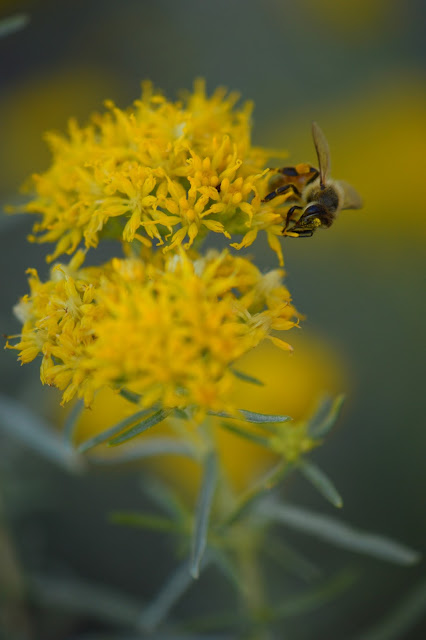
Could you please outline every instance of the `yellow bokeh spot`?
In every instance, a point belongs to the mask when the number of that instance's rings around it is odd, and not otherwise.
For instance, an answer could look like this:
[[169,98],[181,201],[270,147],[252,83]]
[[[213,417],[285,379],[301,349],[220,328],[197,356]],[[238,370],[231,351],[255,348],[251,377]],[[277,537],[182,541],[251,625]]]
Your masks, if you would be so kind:
[[30,81],[15,86],[3,95],[0,105],[0,120],[2,124],[2,143],[0,147],[0,163],[2,167],[0,174],[0,189],[10,194],[11,188],[16,190],[25,178],[32,172],[41,170],[49,164],[49,153],[41,133],[47,129],[63,128],[68,120],[71,113],[81,118],[90,110],[101,107],[104,94],[116,90],[116,81],[103,70],[85,66],[84,68],[72,67],[32,76]]

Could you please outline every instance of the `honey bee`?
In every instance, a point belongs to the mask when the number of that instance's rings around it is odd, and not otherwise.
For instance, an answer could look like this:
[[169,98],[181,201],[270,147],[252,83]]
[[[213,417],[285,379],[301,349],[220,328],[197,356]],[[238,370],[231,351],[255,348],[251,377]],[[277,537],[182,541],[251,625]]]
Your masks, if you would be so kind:
[[291,191],[291,197],[288,201],[297,203],[289,208],[282,234],[292,237],[311,237],[316,229],[322,227],[327,228],[332,225],[337,215],[342,210],[362,208],[362,201],[356,190],[345,181],[328,179],[330,164],[330,157],[329,146],[324,134],[315,121],[312,125],[312,134],[318,160],[319,170],[307,164],[300,164],[293,167],[285,167],[277,170],[278,175],[274,176],[270,182],[270,187],[276,187],[262,200],[267,203],[278,196]]

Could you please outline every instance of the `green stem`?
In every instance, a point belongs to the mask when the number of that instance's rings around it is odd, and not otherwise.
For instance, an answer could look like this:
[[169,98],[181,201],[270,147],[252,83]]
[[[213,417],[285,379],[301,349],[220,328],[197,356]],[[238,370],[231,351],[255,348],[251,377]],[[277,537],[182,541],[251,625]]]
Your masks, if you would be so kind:
[[258,484],[244,494],[236,506],[220,525],[219,530],[222,531],[228,527],[232,526],[252,505],[254,502],[277,485],[287,475],[293,470],[293,464],[282,461],[262,478]]

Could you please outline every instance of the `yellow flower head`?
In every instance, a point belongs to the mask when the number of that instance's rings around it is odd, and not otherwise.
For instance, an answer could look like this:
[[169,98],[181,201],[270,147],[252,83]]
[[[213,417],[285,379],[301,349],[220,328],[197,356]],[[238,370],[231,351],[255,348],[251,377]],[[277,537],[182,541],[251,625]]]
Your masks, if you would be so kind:
[[288,344],[271,335],[271,331],[289,329],[297,323],[297,315],[287,290],[281,283],[282,272],[278,270],[263,274],[247,259],[213,251],[202,257],[194,253],[191,260],[182,249],[177,255],[148,252],[147,260],[140,258],[115,259],[100,267],[81,267],[82,253],[78,252],[68,266],[56,265],[52,270],[51,279],[42,284],[34,270],[30,272],[30,295],[23,298],[16,311],[24,324],[21,341],[12,348],[19,349],[21,362],[28,362],[42,354],[41,377],[43,382],[63,390],[63,403],[78,395],[89,405],[95,393],[103,387],[119,388],[124,387],[143,395],[143,406],[183,407],[192,406],[202,410],[229,411],[239,408],[232,405],[234,376],[230,367],[241,356],[267,338],[285,349],[290,348]]
[[195,82],[194,92],[185,94],[179,102],[169,102],[148,83],[143,84],[142,98],[134,103],[131,109],[124,111],[107,101],[107,113],[94,115],[87,127],[81,127],[74,121],[70,121],[68,136],[50,133],[47,137],[53,156],[52,165],[45,173],[33,176],[32,185],[36,194],[23,210],[43,215],[41,221],[34,225],[33,241],[57,243],[49,261],[64,253],[72,254],[83,241],[86,248],[96,247],[103,234],[118,238],[125,242],[137,240],[147,247],[154,241],[167,251],[183,244],[187,247],[210,232],[221,233],[230,239],[233,234],[243,235],[242,242],[231,245],[237,248],[250,245],[260,230],[266,230],[271,247],[276,251],[282,264],[281,250],[277,237],[282,231],[282,218],[275,202],[262,204],[261,200],[267,192],[268,170],[264,168],[269,152],[265,149],[252,147],[250,139],[252,105],[247,103],[240,109],[234,108],[239,96],[219,89],[210,97],[206,97],[204,81]]

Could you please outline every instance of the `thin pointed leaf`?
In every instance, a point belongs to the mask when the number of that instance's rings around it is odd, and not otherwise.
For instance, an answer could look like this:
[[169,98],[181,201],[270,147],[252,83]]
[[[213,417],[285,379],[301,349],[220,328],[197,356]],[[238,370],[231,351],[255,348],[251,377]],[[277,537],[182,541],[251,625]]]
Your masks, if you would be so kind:
[[246,410],[238,410],[239,415],[232,415],[225,412],[217,412],[209,411],[209,414],[212,415],[229,419],[235,419],[240,420],[242,419],[248,422],[260,424],[273,423],[281,423],[293,420],[291,417],[282,415],[266,414],[248,411]]
[[[217,612],[213,615],[208,616],[204,613],[203,617],[193,618],[187,622],[186,627],[200,632],[224,628],[233,628],[237,632],[247,628],[247,623],[249,622],[251,631],[256,630],[260,632],[269,628],[269,624],[284,619],[304,615],[311,611],[316,609],[333,600],[352,586],[357,576],[354,572],[344,571],[332,577],[329,581],[309,590],[304,589],[302,593],[286,598],[284,604],[277,606],[263,606],[260,611],[250,610],[250,620],[244,615],[227,611],[223,613]],[[240,637],[239,634],[232,637]]]
[[123,464],[139,460],[150,457],[166,455],[175,455],[194,459],[198,459],[198,455],[191,445],[178,439],[166,437],[159,437],[157,438],[149,438],[143,444],[135,446],[117,454],[113,457],[89,456],[89,462],[98,465],[112,465]]
[[189,514],[185,506],[176,492],[175,492],[167,485],[161,482],[158,478],[150,477],[148,481],[142,480],[141,487],[142,491],[161,509],[170,515],[173,519],[181,521],[186,520]]
[[329,398],[330,397],[325,398],[318,410],[310,420],[308,427],[308,435],[314,439],[323,439],[330,431],[340,415],[341,409],[346,397],[342,394],[333,399]]
[[327,516],[285,503],[281,504],[271,502],[258,504],[257,512],[270,520],[284,524],[291,528],[313,536],[342,548],[400,565],[412,565],[420,559],[420,553],[402,544],[380,535],[356,529],[332,517]]
[[212,451],[206,458],[204,466],[204,474],[195,512],[195,517],[191,556],[190,569],[191,576],[195,579],[199,577],[200,567],[202,558],[207,545],[208,529],[210,514],[218,477],[217,460],[215,455]]
[[283,619],[296,616],[305,615],[310,611],[317,609],[323,606],[328,602],[333,601],[340,595],[353,585],[357,578],[357,574],[352,571],[345,570],[340,572],[325,583],[323,583],[319,586],[302,594],[287,599],[285,603],[280,606],[273,609],[270,616],[271,621]]
[[80,472],[84,470],[86,465],[84,459],[64,443],[59,433],[50,425],[24,408],[15,401],[5,396],[0,396],[0,427],[6,430],[12,437],[20,440],[54,463],[73,472]]
[[284,461],[279,463],[271,470],[266,473],[253,487],[246,491],[240,499],[236,506],[224,520],[220,525],[219,530],[223,531],[228,527],[232,526],[235,522],[244,516],[258,502],[265,498],[265,496],[295,468],[293,464]]
[[162,409],[157,411],[149,417],[142,420],[123,433],[108,442],[109,446],[118,446],[130,440],[154,426],[160,423],[171,413],[171,409]]
[[29,15],[21,13],[0,20],[0,38],[2,38],[18,31],[25,27],[29,22]]
[[174,408],[174,413],[175,417],[176,417],[183,420],[188,420],[189,418],[188,414],[187,414],[186,410],[179,408],[175,407],[177,408]]
[[334,399],[331,395],[327,394],[323,394],[318,401],[316,409],[314,413],[309,420],[311,428],[316,428],[318,424],[321,424],[328,416],[332,408]]
[[64,425],[63,434],[64,442],[70,445],[72,444],[74,431],[78,421],[84,408],[84,401],[81,399],[75,403],[70,412],[66,420]]
[[221,422],[220,426],[225,429],[250,441],[260,445],[267,448],[269,444],[269,440],[263,436],[250,432],[238,426],[233,425],[225,422]]
[[[259,436],[251,432],[246,430],[245,426],[236,426],[232,424],[226,422],[222,422],[221,425],[222,427],[239,434],[252,440],[256,441],[264,446],[270,446],[265,436]],[[279,432],[279,428],[276,423],[263,422],[261,423],[252,421],[247,424],[256,424],[256,427],[265,431],[270,434],[277,435]],[[238,419],[242,422],[244,420]]]
[[230,369],[234,376],[243,381],[252,384],[259,386],[264,386],[264,382],[260,380],[237,369],[233,368]]
[[153,410],[151,409],[143,409],[122,420],[113,426],[82,443],[77,449],[80,452],[85,452],[100,444],[104,443],[110,439],[114,435],[121,432],[127,427],[133,424],[142,418],[143,418]]
[[245,594],[247,591],[247,585],[242,582],[242,578],[239,573],[238,569],[233,564],[228,554],[218,548],[210,549],[210,552],[212,561],[222,573],[236,589],[240,593]]
[[121,388],[119,392],[121,396],[130,402],[135,403],[133,404],[138,404],[142,401],[142,397],[141,395],[124,388]]
[[319,493],[335,507],[340,508],[343,506],[343,500],[333,483],[328,477],[318,466],[307,460],[302,460],[298,462],[298,467],[307,480],[319,491]]
[[151,514],[127,512],[112,512],[109,517],[110,522],[115,524],[126,525],[132,527],[168,533],[184,533],[188,534],[188,532],[183,529],[182,525],[175,522],[167,518],[161,517]]
[[424,615],[426,611],[426,581],[423,581],[417,585],[405,596],[401,602],[395,605],[387,616],[370,630],[359,637],[359,640],[398,640],[406,637],[407,632],[411,630],[414,626]]
[[143,631],[154,631],[163,620],[165,620],[169,612],[172,608],[184,594],[193,583],[192,575],[190,574],[188,561],[184,561],[172,575],[151,604],[147,606],[140,616],[138,626]]
[[284,543],[282,540],[268,534],[267,539],[261,550],[264,554],[270,557],[275,564],[279,564],[283,569],[297,576],[306,582],[311,582],[320,577],[321,573],[320,568],[287,543]]
[[89,615],[105,624],[106,621],[120,626],[135,627],[140,613],[140,603],[125,597],[102,585],[96,585],[81,581],[42,576],[30,576],[29,583],[31,593],[36,602],[41,602],[51,610],[57,607],[75,613]]

